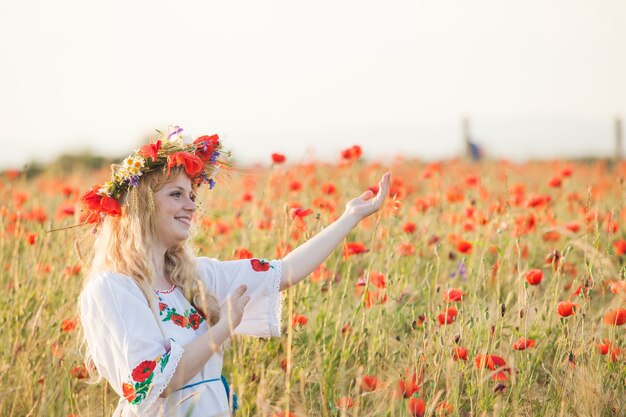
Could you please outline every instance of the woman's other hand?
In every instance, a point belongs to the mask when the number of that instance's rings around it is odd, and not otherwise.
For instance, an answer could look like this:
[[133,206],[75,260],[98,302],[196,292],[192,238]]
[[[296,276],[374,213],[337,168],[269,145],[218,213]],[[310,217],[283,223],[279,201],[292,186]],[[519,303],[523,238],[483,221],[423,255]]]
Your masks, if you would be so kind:
[[347,215],[354,218],[357,222],[379,210],[388,194],[391,174],[388,172],[384,174],[379,182],[379,187],[378,192],[376,195],[370,190],[365,191],[362,195],[348,202],[346,206],[345,215]]
[[250,296],[245,294],[247,287],[242,285],[235,290],[235,292],[222,304],[220,311],[220,321],[224,321],[228,328],[231,335],[235,328],[240,324],[246,304],[250,301]]

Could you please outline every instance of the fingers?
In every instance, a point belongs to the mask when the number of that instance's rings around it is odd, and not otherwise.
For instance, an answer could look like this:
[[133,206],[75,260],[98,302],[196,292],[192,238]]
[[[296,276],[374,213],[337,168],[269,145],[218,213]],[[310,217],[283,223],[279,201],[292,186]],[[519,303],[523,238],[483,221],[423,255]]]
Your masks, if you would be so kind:
[[390,176],[391,176],[389,172],[386,172],[382,177],[380,181],[379,182],[379,192],[377,196],[379,198],[383,199],[387,197],[390,183]]
[[238,308],[243,309],[250,299],[250,296],[244,293],[248,290],[246,285],[240,285],[242,286],[238,287],[232,295],[231,298],[232,303],[238,307]]
[[367,201],[368,200],[374,196],[374,194],[371,190],[367,189],[359,198],[360,198]]
[[248,295],[244,295],[244,296],[240,298],[239,302],[242,309],[245,307],[250,300],[250,296]]

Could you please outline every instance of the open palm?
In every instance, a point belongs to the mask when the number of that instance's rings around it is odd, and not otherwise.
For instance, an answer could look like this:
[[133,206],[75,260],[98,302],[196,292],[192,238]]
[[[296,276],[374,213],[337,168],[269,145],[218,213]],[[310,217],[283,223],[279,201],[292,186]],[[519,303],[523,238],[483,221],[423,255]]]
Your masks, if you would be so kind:
[[388,194],[391,174],[388,172],[384,174],[379,182],[379,189],[376,195],[370,190],[368,190],[358,197],[348,202],[346,206],[346,214],[353,216],[359,220],[364,218],[379,210]]

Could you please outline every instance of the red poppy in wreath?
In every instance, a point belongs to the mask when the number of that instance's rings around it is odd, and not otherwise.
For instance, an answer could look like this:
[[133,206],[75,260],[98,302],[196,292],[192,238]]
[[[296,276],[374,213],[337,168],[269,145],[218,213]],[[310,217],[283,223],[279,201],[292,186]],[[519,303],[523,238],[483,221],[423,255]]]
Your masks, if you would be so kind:
[[198,176],[204,169],[204,164],[202,160],[197,156],[188,152],[176,152],[168,156],[167,162],[167,166],[168,170],[167,175],[169,176],[172,167],[182,165],[189,177],[194,178]]
[[156,362],[151,360],[147,360],[139,364],[132,372],[132,377],[134,381],[141,382],[145,381],[152,373],[156,366]]
[[250,262],[252,267],[254,271],[259,272],[267,271],[270,269],[271,265],[267,261],[256,259],[251,259]]
[[207,162],[211,160],[213,156],[214,151],[219,145],[219,136],[216,134],[212,135],[205,135],[198,138],[194,141],[198,148],[195,153],[203,162]]

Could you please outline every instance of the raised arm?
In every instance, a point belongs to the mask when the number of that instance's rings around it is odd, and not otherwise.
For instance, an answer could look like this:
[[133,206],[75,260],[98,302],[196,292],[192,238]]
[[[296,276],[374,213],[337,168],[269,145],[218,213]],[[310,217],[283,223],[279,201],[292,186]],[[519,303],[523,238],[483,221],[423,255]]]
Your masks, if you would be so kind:
[[340,218],[291,252],[282,259],[281,291],[299,282],[315,270],[332,252],[361,220],[377,211],[382,205],[388,193],[390,180],[390,175],[387,171],[379,182],[379,190],[376,196],[369,190],[347,203],[345,211]]

